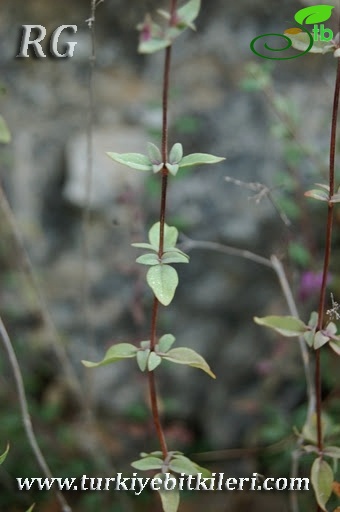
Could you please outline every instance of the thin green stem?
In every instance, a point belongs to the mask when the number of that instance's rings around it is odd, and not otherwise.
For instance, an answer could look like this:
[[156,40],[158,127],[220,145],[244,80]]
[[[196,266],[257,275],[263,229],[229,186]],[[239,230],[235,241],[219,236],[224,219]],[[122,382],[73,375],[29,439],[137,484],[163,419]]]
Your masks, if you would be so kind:
[[[321,330],[324,322],[324,317],[326,294],[327,280],[329,269],[331,253],[333,218],[333,203],[329,202],[334,194],[335,174],[336,133],[339,101],[340,81],[340,62],[338,58],[337,70],[332,113],[330,145],[329,172],[329,198],[327,214],[326,236],[324,258],[323,271],[318,310],[318,321],[317,330]],[[319,452],[322,453],[323,449],[322,420],[321,416],[322,412],[321,377],[320,348],[316,352],[315,380],[316,394],[317,441]]]
[[[168,110],[169,88],[170,69],[171,59],[171,45],[165,49],[165,57],[163,79],[162,106],[162,140],[161,145],[162,159],[164,163],[162,171],[162,184],[160,210],[160,224],[159,257],[163,256],[164,244],[164,231],[166,207],[168,175],[168,171],[165,165],[167,161],[168,149]],[[157,434],[164,459],[168,456],[168,451],[164,432],[161,424],[158,403],[154,371],[149,371],[148,375],[149,387],[149,391],[153,420]],[[159,301],[155,296],[153,304],[151,326],[150,350],[154,350],[156,342],[156,337],[157,321],[159,306]],[[170,5],[170,26],[173,22],[175,16],[177,4],[177,0],[171,0]]]

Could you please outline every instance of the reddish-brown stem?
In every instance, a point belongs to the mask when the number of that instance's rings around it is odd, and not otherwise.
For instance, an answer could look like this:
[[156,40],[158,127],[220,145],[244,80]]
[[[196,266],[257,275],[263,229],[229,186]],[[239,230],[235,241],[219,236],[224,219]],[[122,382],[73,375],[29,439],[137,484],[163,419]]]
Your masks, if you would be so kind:
[[[167,186],[168,171],[165,165],[168,158],[168,108],[169,86],[171,55],[171,45],[165,50],[165,58],[163,80],[162,107],[162,139],[161,146],[162,160],[164,164],[162,171],[162,183],[160,213],[160,226],[159,249],[158,256],[162,258],[164,247],[164,229],[166,208]],[[149,371],[148,376],[150,400],[153,420],[164,459],[168,456],[168,451],[164,433],[160,420],[154,371]],[[155,296],[153,304],[151,326],[150,350],[154,350],[156,343],[157,315],[158,317],[159,301]],[[170,7],[170,25],[174,22],[176,12],[177,0],[171,0]]]
[[[320,294],[318,312],[318,321],[317,330],[323,329],[327,281],[328,276],[331,252],[333,217],[333,203],[329,202],[334,193],[335,173],[336,132],[338,112],[340,83],[340,62],[338,58],[336,81],[334,93],[331,128],[330,148],[329,169],[329,197],[327,217],[326,236],[324,258],[323,273]],[[320,348],[316,352],[315,382],[316,392],[317,439],[318,449],[321,454],[323,450],[322,423],[321,418],[322,408],[320,354]]]

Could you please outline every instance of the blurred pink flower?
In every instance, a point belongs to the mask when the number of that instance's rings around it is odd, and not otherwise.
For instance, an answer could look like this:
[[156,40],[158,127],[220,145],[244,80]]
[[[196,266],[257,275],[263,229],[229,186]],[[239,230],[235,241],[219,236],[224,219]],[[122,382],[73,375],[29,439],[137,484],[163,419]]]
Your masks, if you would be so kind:
[[[299,300],[306,300],[317,296],[320,291],[322,282],[322,271],[317,272],[311,271],[304,271],[301,275],[300,283],[299,285],[298,296]],[[331,280],[331,276],[332,275],[328,274],[327,279],[327,285]]]

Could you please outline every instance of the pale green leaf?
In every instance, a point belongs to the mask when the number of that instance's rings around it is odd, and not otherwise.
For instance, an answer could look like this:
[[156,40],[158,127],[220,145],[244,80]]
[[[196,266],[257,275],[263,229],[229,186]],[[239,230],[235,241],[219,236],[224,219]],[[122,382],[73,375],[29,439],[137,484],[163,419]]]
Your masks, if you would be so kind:
[[137,363],[141,371],[143,372],[146,370],[149,356],[150,352],[150,349],[146,349],[144,350],[139,350],[136,355],[136,357]]
[[335,341],[331,340],[329,343],[330,348],[338,355],[340,356],[340,341]]
[[25,512],[33,512],[33,510],[35,506],[35,504],[30,505],[32,506]]
[[304,194],[306,197],[310,197],[318,200],[328,202],[329,198],[329,194],[326,191],[317,189],[313,189],[304,193]]
[[162,156],[160,151],[158,147],[154,144],[150,142],[149,141],[147,145],[148,149],[148,155],[149,159],[152,164],[161,164],[161,162],[163,166],[162,160]]
[[172,148],[169,155],[169,163],[172,164],[178,164],[181,160],[183,157],[183,148],[181,143],[175,143]]
[[273,316],[275,315],[261,318],[255,317],[254,316],[254,320],[257,324],[265,326],[273,329],[284,336],[289,337],[299,336],[308,330],[308,327],[299,319],[295,317],[291,316]]
[[213,156],[213,155],[202,153],[194,153],[183,157],[179,164],[179,167],[182,168],[196,165],[207,164],[211,164],[218,163],[224,160],[225,160],[225,158]]
[[294,14],[294,18],[300,25],[307,24],[316,24],[321,23],[328,20],[331,16],[334,6],[326,5],[315,5],[301,9]]
[[330,200],[331,203],[339,203],[340,201],[340,193],[337,193],[333,195]]
[[154,246],[148,243],[132,243],[131,245],[134,247],[138,248],[147,249],[153,250],[157,252],[158,251],[158,247],[156,246]]
[[171,334],[164,334],[159,340],[158,344],[159,352],[164,353],[168,352],[168,351],[171,347],[175,341],[175,337]]
[[197,475],[199,472],[199,470],[195,463],[194,464],[191,460],[184,456],[177,456],[171,460],[169,465],[169,469],[177,473],[183,473],[187,475]]
[[[177,512],[179,507],[180,499],[180,494],[178,489],[176,488],[170,491],[161,488],[157,492],[159,493],[161,500],[162,504],[163,512]],[[157,473],[154,478],[160,479],[164,482],[165,474]]]
[[141,348],[145,349],[150,348],[150,340],[144,340],[146,341],[141,341],[140,344]]
[[314,342],[313,346],[315,350],[319,349],[320,348],[328,342],[330,338],[324,334],[323,333],[322,331],[318,331],[315,335],[314,338]]
[[150,267],[147,273],[147,282],[153,291],[157,299],[165,306],[170,304],[174,296],[178,283],[178,275],[175,269],[168,265],[158,265]]
[[0,143],[4,143],[5,144],[10,142],[11,140],[11,134],[8,127],[6,122],[2,115],[0,115]]
[[153,371],[155,369],[161,364],[162,360],[162,359],[159,355],[152,351],[149,356],[148,360],[147,365],[149,371]]
[[328,446],[324,448],[323,453],[326,456],[328,456],[334,459],[340,459],[340,447],[334,446]]
[[138,350],[134,345],[127,343],[119,343],[109,348],[103,360],[97,363],[92,362],[83,360],[82,363],[87,367],[98,367],[106,365],[123,359],[135,357]]
[[215,379],[216,377],[203,357],[193,350],[189,348],[185,347],[180,347],[169,350],[164,356],[163,354],[163,359],[179,364],[187,365],[193,367],[198,368],[202,370]]
[[192,27],[192,23],[197,17],[199,13],[201,5],[201,0],[190,0],[184,5],[178,9],[177,14],[180,21],[187,25]]
[[156,265],[160,263],[158,255],[154,253],[150,253],[142,255],[136,259],[136,262],[145,265]]
[[131,466],[139,470],[149,470],[158,469],[162,468],[163,464],[163,460],[161,458],[150,456],[148,456],[136,461],[135,461],[131,463]]
[[189,256],[173,251],[168,251],[163,254],[162,258],[162,263],[166,264],[173,263],[188,263],[189,261]]
[[107,154],[110,158],[119,163],[138,170],[147,171],[152,170],[152,164],[147,156],[142,154],[136,153],[123,153],[123,154],[111,152],[107,152]]
[[152,166],[152,170],[154,174],[155,174],[162,170],[164,166],[164,163],[159,163],[161,164],[153,164]]
[[326,504],[330,497],[332,492],[332,486],[334,478],[332,470],[328,463],[319,457],[314,460],[311,471],[311,479],[315,494],[317,502],[323,511],[327,512]]
[[172,41],[168,39],[152,38],[148,40],[140,42],[138,48],[138,52],[142,54],[150,54],[158,51],[170,46],[171,42]]
[[179,165],[178,164],[174,164],[166,163],[166,167],[170,173],[175,177],[179,169]]
[[6,458],[9,451],[9,444],[8,444],[6,449],[4,453],[0,455],[0,465],[4,462]]
[[[164,227],[164,251],[171,249],[176,245],[178,236],[178,231],[176,227],[168,226],[165,222]],[[160,238],[160,222],[157,222],[150,228],[148,236],[149,236],[149,240],[152,246],[159,248]]]

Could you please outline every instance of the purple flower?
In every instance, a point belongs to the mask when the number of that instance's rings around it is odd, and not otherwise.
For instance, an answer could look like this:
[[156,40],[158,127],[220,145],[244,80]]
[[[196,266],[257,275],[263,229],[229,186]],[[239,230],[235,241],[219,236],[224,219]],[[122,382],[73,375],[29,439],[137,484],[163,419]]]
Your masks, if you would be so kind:
[[[322,275],[323,275],[322,271],[317,272],[311,271],[304,271],[301,276],[298,293],[299,300],[303,301],[315,297],[320,291],[322,283]],[[327,279],[327,285],[331,280],[331,276],[332,275],[328,274]]]

